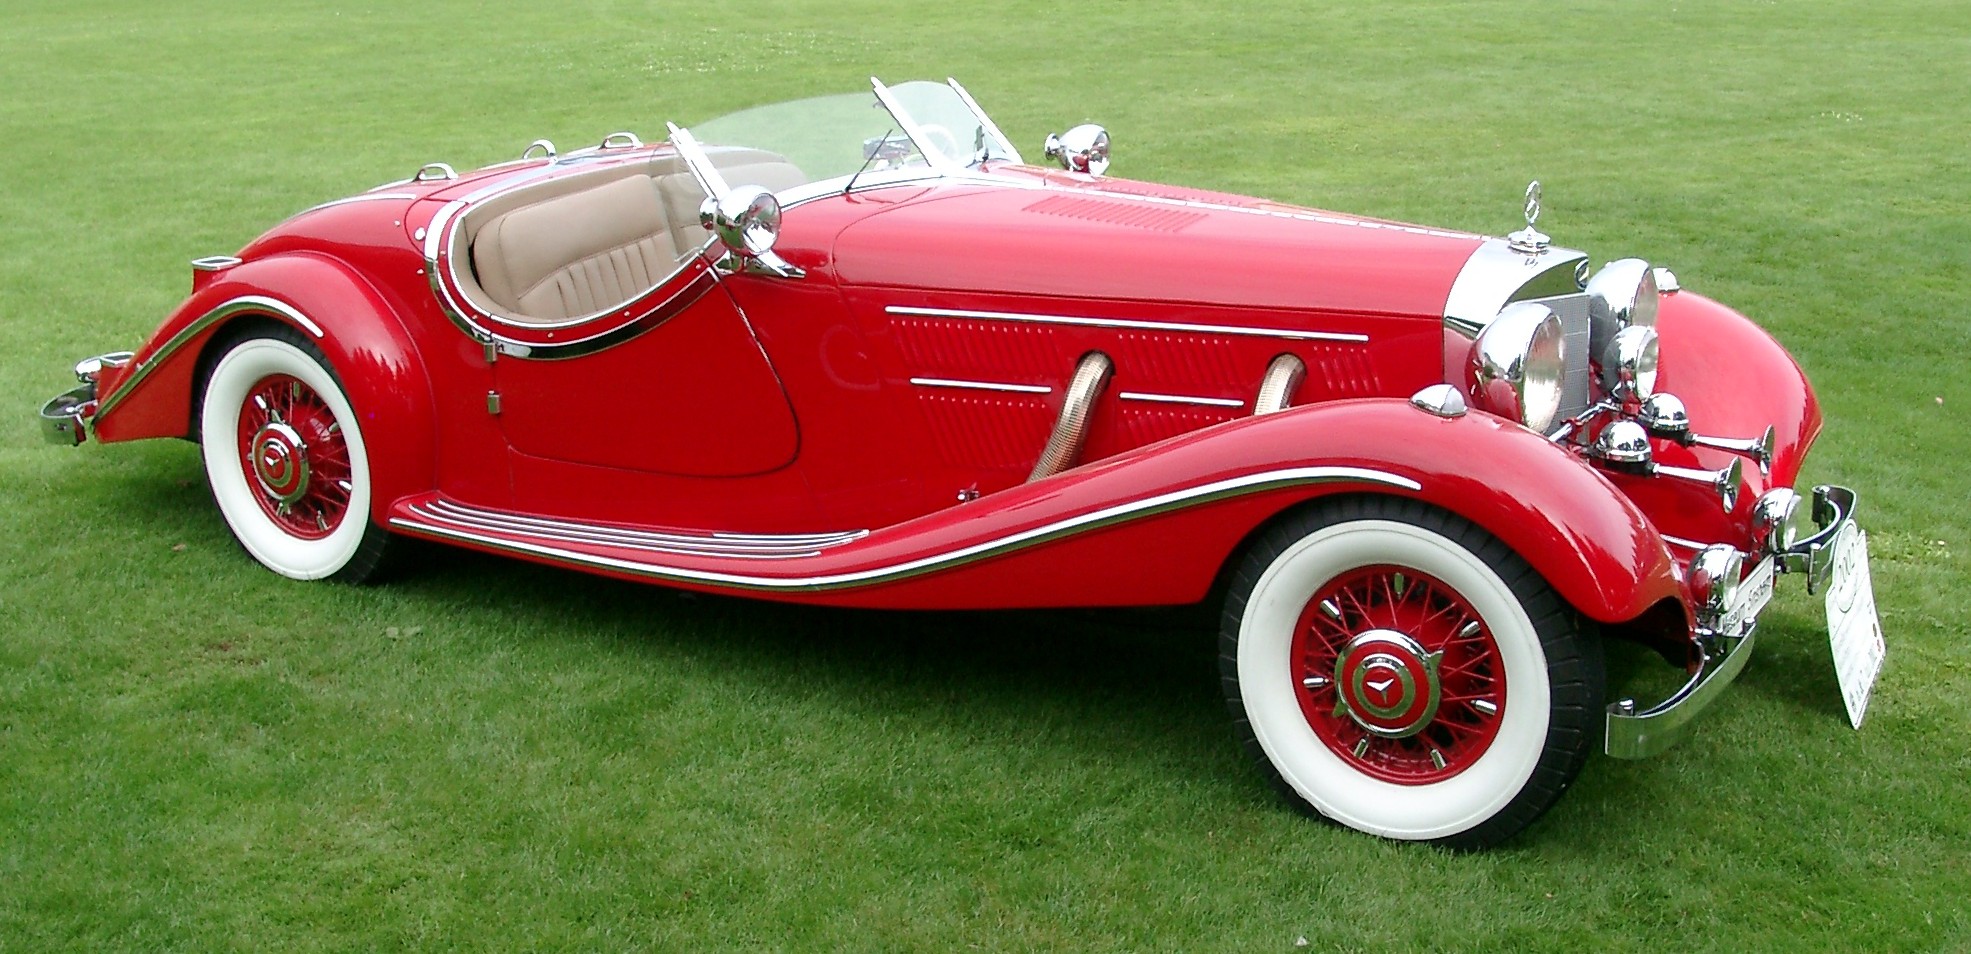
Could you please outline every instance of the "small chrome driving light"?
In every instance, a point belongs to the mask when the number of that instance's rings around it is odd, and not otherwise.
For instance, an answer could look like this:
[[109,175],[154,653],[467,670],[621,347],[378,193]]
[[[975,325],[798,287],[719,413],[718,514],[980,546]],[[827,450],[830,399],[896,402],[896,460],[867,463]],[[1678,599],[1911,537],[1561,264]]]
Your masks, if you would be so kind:
[[1657,331],[1650,327],[1633,325],[1616,332],[1603,358],[1603,387],[1614,397],[1625,400],[1631,398],[1644,399],[1653,395],[1657,372],[1659,344]]
[[1110,164],[1110,136],[1103,127],[1093,124],[1083,124],[1072,128],[1062,134],[1050,134],[1045,141],[1043,152],[1047,158],[1059,162],[1065,170],[1103,176]]
[[1615,336],[1622,329],[1633,326],[1655,327],[1660,295],[1653,270],[1649,264],[1641,259],[1630,258],[1615,261],[1606,265],[1588,281],[1585,290],[1589,297],[1590,341],[1591,355],[1605,356]]
[[758,257],[770,251],[776,242],[781,222],[781,207],[770,190],[757,186],[742,186],[715,197],[708,197],[700,207],[700,224],[714,233],[731,252],[746,258]]
[[1690,419],[1684,403],[1675,395],[1667,393],[1654,393],[1644,400],[1639,414],[1641,424],[1654,436],[1682,443],[1689,432]]
[[1652,452],[1648,435],[1642,426],[1632,421],[1618,420],[1605,426],[1590,447],[1590,454],[1595,460],[1612,469],[1633,473],[1648,473],[1652,464]]
[[1556,421],[1561,401],[1564,370],[1562,329],[1558,318],[1549,307],[1533,302],[1509,304],[1479,335],[1473,346],[1473,398],[1481,408],[1515,420],[1537,432],[1546,433]]
[[1754,504],[1751,523],[1754,539],[1763,552],[1776,554],[1791,548],[1803,535],[1806,515],[1801,496],[1789,488],[1775,488],[1762,495]]
[[1725,544],[1715,544],[1699,550],[1688,566],[1687,581],[1699,625],[1715,631],[1723,622],[1735,598],[1742,577],[1743,556],[1737,549]]

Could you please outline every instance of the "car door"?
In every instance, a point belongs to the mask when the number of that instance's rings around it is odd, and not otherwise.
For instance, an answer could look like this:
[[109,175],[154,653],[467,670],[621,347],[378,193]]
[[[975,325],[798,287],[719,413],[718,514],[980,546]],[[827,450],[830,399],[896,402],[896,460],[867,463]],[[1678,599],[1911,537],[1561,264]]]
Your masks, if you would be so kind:
[[540,458],[629,470],[692,476],[738,476],[768,472],[791,463],[799,446],[796,422],[781,383],[732,297],[702,258],[697,257],[639,303],[646,312],[637,320],[571,343],[507,349],[494,362],[497,416],[513,452]]

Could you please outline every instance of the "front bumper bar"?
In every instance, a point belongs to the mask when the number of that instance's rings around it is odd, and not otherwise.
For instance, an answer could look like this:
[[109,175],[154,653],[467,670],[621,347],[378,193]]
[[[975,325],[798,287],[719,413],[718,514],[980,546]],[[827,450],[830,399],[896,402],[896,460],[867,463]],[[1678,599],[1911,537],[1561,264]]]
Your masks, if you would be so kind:
[[[1633,699],[1624,699],[1607,706],[1604,749],[1609,756],[1628,759],[1646,758],[1668,749],[1680,739],[1696,716],[1717,699],[1744,668],[1755,644],[1756,614],[1748,614],[1736,633],[1724,634],[1700,629],[1696,635],[1703,653],[1700,664],[1687,683],[1660,703],[1641,709]],[[1826,582],[1833,568],[1831,545],[1839,531],[1855,521],[1856,494],[1848,488],[1824,485],[1814,488],[1812,515],[1819,528],[1814,534],[1769,557],[1776,572],[1803,574],[1809,593],[1817,592]],[[1756,566],[1751,576],[1764,572]]]

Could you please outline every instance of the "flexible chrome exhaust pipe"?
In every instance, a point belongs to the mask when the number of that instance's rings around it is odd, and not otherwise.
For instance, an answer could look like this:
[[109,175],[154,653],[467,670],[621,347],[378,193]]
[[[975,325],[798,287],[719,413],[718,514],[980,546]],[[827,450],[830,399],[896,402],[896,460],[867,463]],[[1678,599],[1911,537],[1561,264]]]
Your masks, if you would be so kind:
[[1085,440],[1087,421],[1094,403],[1111,376],[1113,369],[1112,361],[1102,352],[1090,352],[1080,360],[1068,387],[1063,405],[1051,434],[1029,477],[1030,483],[1056,474],[1074,465],[1079,457]]
[[1306,368],[1300,358],[1290,354],[1280,354],[1270,363],[1262,379],[1254,405],[1254,416],[1263,415],[1283,410],[1290,406],[1292,396],[1304,378]]

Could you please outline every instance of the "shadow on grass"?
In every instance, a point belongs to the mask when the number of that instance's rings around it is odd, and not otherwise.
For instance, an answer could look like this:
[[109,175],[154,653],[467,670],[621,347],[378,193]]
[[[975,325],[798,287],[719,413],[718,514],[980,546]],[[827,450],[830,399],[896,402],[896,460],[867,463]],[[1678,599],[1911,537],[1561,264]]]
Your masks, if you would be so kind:
[[740,674],[764,690],[827,696],[830,708],[895,715],[932,724],[1005,729],[1034,719],[1045,724],[1049,744],[1108,744],[1119,734],[1158,738],[1165,752],[1213,772],[1237,757],[1217,682],[1215,615],[1200,608],[941,612],[838,609],[703,595],[590,575],[413,541],[411,565],[385,585],[407,594],[428,595],[441,601],[493,605],[545,641],[576,632],[610,641],[631,654],[683,653],[729,676]]
[[[1211,789],[1210,799],[1285,814],[1293,812],[1247,762],[1228,723],[1218,683],[1215,611],[1210,608],[933,612],[838,609],[693,594],[404,539],[404,567],[379,587],[354,590],[365,601],[427,605],[430,615],[454,606],[497,615],[523,640],[597,644],[659,666],[679,658],[765,696],[795,693],[830,710],[921,725],[963,738],[981,733],[1096,757],[1139,759]],[[1605,857],[1683,823],[1682,806],[1708,782],[1726,783],[1732,769],[1684,749],[1642,763],[1592,757],[1576,786],[1540,824],[1498,849],[1508,855]],[[241,575],[265,573],[231,542],[197,470],[195,449],[169,448],[80,478],[97,486],[85,499],[114,500],[131,532],[158,539],[188,539],[225,547]],[[1838,715],[1840,703],[1820,637],[1793,618],[1775,615],[1739,688],[1802,708]],[[1682,682],[1682,674],[1639,646],[1610,643],[1609,697],[1662,698]]]

